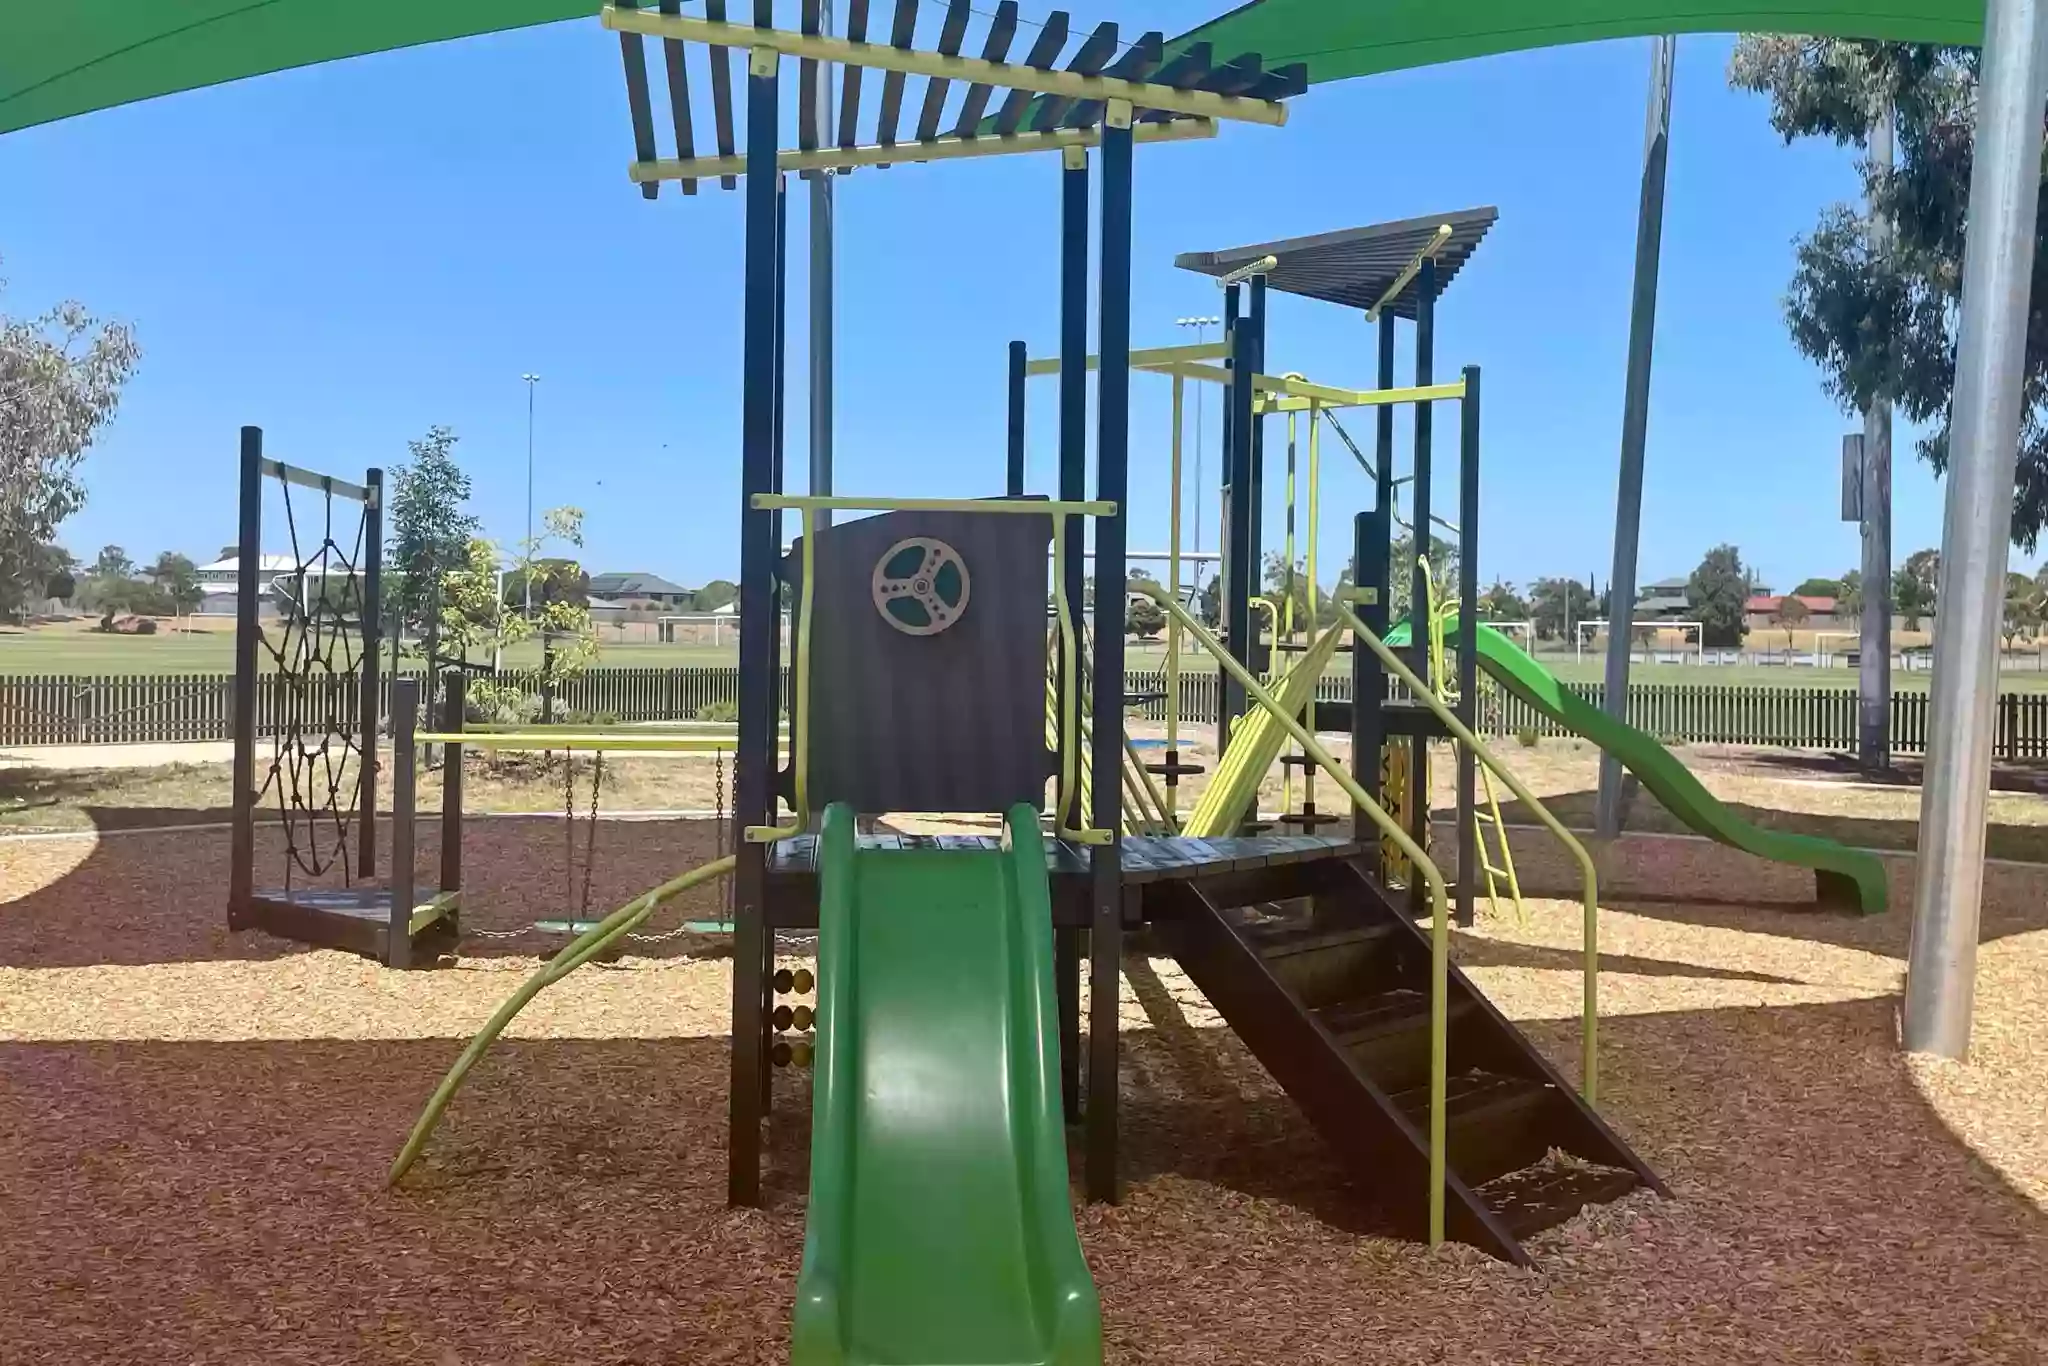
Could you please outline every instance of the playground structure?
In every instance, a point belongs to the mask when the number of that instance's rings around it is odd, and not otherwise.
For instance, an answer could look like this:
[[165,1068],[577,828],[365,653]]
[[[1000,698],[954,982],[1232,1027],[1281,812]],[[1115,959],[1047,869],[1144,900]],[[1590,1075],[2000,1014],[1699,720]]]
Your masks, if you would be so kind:
[[[787,766],[781,744],[779,593],[742,595],[740,716],[734,736],[627,736],[566,728],[466,729],[457,703],[436,733],[413,730],[414,702],[395,708],[400,842],[410,845],[410,756],[416,743],[576,750],[733,748],[738,772],[734,852],[667,882],[586,928],[500,1010],[438,1091],[393,1172],[401,1176],[482,1048],[531,996],[615,945],[676,891],[730,873],[735,954],[728,1196],[758,1200],[762,1135],[782,1026],[771,955],[777,930],[821,931],[810,1226],[797,1310],[797,1360],[1095,1359],[1098,1315],[1067,1211],[1061,1120],[1079,1122],[1090,1197],[1117,1198],[1118,991],[1124,934],[1147,923],[1374,1194],[1421,1237],[1455,1237],[1518,1261],[1526,1234],[1657,1178],[1597,1117],[1595,883],[1590,855],[1472,732],[1477,673],[1493,639],[1472,618],[1438,620],[1427,564],[1391,565],[1397,484],[1409,485],[1413,525],[1432,525],[1432,405],[1460,405],[1460,602],[1476,601],[1480,374],[1433,381],[1435,301],[1494,218],[1487,209],[1206,254],[1195,267],[1226,278],[1224,343],[1173,365],[1226,361],[1224,634],[1211,635],[1170,586],[1133,581],[1187,638],[1214,655],[1227,681],[1217,779],[1184,823],[1170,801],[1144,813],[1160,833],[1128,835],[1124,792],[1144,790],[1122,738],[1125,594],[1095,594],[1092,639],[1080,627],[1086,525],[1101,581],[1125,576],[1131,152],[1152,111],[1278,123],[1297,76],[1258,74],[1254,96],[1218,97],[1203,84],[1262,70],[1251,56],[1214,68],[1205,50],[1156,82],[1157,35],[1135,43],[1114,72],[1074,85],[1046,68],[925,62],[915,51],[619,8],[605,17],[622,34],[642,187],[728,175],[747,179],[743,584],[783,583],[795,597]],[[783,491],[779,424],[783,193],[775,137],[781,59],[790,56],[931,78],[1006,87],[1007,149],[1059,148],[1064,164],[1059,497],[1033,498],[1023,486],[1016,411],[1004,497],[985,500],[795,496]],[[1483,765],[1565,844],[1582,871],[1586,946],[1581,1090],[1575,1091],[1449,962],[1449,924],[1471,918],[1479,852],[1475,776]],[[1265,417],[1309,413],[1309,542],[1317,542],[1316,436],[1326,405],[1377,409],[1376,505],[1352,521],[1359,583],[1330,604],[1337,624],[1298,642],[1262,680],[1253,662]],[[649,161],[645,36],[749,55],[746,157]],[[1263,372],[1269,287],[1369,310],[1379,324],[1379,386],[1347,391]],[[1310,773],[1337,786],[1351,805],[1348,835],[1242,833],[1260,777],[1289,742],[1305,784],[1297,826],[1316,829]],[[1098,142],[1103,181],[1095,497],[1086,497],[1088,161]],[[1458,766],[1455,891],[1428,853],[1427,769],[1433,740],[1453,742]],[[914,840],[853,834],[860,813],[1003,812],[1004,836]],[[1435,645],[1397,653],[1386,607],[1394,573],[1412,573],[1412,601],[1429,607]],[[1312,696],[1342,634],[1350,636],[1355,702],[1340,710]],[[1392,409],[1416,409],[1414,473],[1394,476]],[[1415,384],[1394,386],[1396,320],[1416,327]],[[1362,780],[1314,738],[1348,729]],[[943,1280],[951,1314],[916,1315],[911,1300]],[[933,134],[890,154],[907,163],[948,144]],[[732,126],[729,83],[713,82],[718,127]],[[1116,44],[1099,31],[1082,49],[1100,67]],[[460,854],[444,911],[428,924],[453,929]],[[386,910],[392,933],[412,890],[394,886]],[[785,557],[779,519],[792,511],[802,531]],[[1405,780],[1386,785],[1378,759],[1391,748]],[[1049,563],[1058,629],[1043,630]],[[445,845],[460,846],[458,780]],[[1050,840],[1038,822],[1051,776]],[[796,167],[834,164],[816,147]],[[881,515],[827,526],[839,511]]]

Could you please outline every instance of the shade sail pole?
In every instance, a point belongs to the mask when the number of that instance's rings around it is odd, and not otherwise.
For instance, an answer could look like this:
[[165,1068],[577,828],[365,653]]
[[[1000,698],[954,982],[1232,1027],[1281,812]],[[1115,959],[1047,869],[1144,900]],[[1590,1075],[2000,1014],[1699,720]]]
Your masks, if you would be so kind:
[[1984,863],[1986,807],[1995,728],[2000,639],[2017,449],[2024,410],[2023,381],[2040,186],[2044,99],[2048,94],[2048,0],[1989,0],[1981,66],[1954,390],[1928,741],[1916,870],[1915,912],[1903,1014],[1904,1047],[1961,1059],[1969,1045]]
[[[1676,37],[1662,35],[1653,40],[1646,137],[1640,199],[1610,593],[1608,637],[1603,708],[1616,720],[1626,722],[1647,428],[1647,409],[1652,368]],[[1612,753],[1602,753],[1595,825],[1602,838],[1615,838],[1620,832],[1621,763]]]

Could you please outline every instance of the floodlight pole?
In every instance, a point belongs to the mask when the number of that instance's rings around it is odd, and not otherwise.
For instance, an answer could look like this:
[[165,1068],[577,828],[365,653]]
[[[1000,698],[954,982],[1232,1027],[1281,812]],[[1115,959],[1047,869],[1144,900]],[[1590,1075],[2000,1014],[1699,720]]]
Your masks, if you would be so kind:
[[2043,147],[2042,108],[2048,93],[2048,0],[1988,0],[1981,65],[1955,376],[1928,740],[1916,868],[1915,911],[1903,1012],[1904,1047],[1961,1059],[1969,1045],[1984,865],[1986,808],[1995,729],[2000,637],[2017,450],[2024,411],[2023,385]]
[[524,613],[526,620],[531,621],[532,609],[531,572],[535,558],[534,527],[534,419],[536,386],[541,377],[537,374],[528,372],[521,376],[528,389],[526,485],[526,541],[523,549]]
[[[1667,35],[1654,38],[1638,226],[1608,618],[1609,622],[1603,708],[1616,721],[1626,721],[1647,427],[1647,408],[1652,367],[1676,37]],[[1596,830],[1603,839],[1619,836],[1621,820],[1621,763],[1612,753],[1602,752],[1596,811]]]

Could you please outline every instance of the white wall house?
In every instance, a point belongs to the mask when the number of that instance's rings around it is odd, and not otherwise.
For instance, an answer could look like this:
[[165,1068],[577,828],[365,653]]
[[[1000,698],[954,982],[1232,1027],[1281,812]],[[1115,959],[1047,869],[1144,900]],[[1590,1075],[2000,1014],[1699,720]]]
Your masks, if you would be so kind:
[[[203,596],[195,615],[233,618],[237,611],[238,556],[229,556],[197,568],[196,574]],[[269,620],[279,615],[280,585],[289,583],[299,572],[298,562],[288,555],[266,553],[259,561],[259,618]],[[336,577],[361,572],[344,570],[338,565],[326,571]],[[317,567],[306,570],[309,575],[319,574]]]

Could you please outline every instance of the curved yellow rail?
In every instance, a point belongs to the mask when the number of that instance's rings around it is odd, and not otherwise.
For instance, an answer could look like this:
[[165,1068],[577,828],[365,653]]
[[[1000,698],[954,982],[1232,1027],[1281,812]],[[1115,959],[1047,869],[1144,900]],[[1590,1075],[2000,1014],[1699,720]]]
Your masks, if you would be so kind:
[[1593,859],[1584,846],[1454,713],[1414,673],[1351,609],[1355,589],[1340,589],[1333,604],[1356,641],[1363,641],[1390,671],[1405,684],[1488,769],[1501,778],[1508,787],[1567,848],[1581,868],[1583,907],[1582,1093],[1590,1105],[1597,1098],[1597,1007],[1598,967],[1597,874]]
[[1449,930],[1447,890],[1443,877],[1424,851],[1246,668],[1182,605],[1172,600],[1155,582],[1131,581],[1129,590],[1150,596],[1171,615],[1178,615],[1189,634],[1215,657],[1218,664],[1244,687],[1248,696],[1275,718],[1307,754],[1400,849],[1426,879],[1432,912],[1431,945],[1432,950],[1430,1104],[1428,1132],[1428,1232],[1432,1247],[1443,1242],[1445,1216],[1447,1051]]
[[538,994],[607,949],[644,922],[664,902],[690,888],[733,871],[737,858],[729,855],[684,874],[642,894],[566,944],[548,963],[534,973],[501,1005],[468,1044],[432,1094],[390,1169],[387,1182],[395,1186],[415,1163],[465,1078],[518,1013]]

